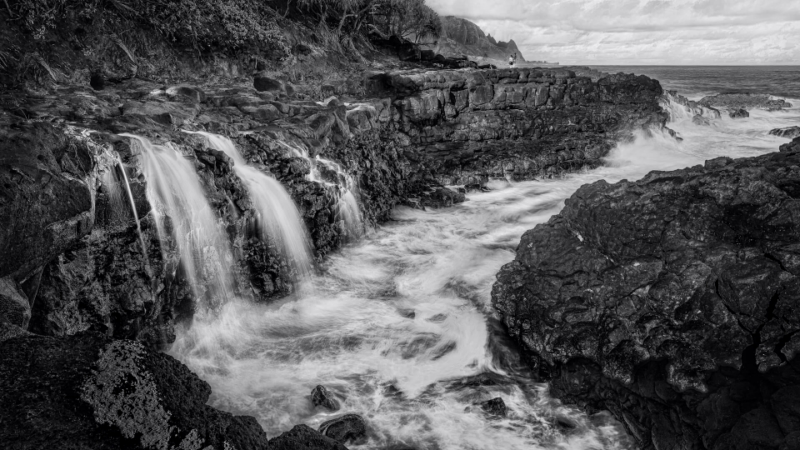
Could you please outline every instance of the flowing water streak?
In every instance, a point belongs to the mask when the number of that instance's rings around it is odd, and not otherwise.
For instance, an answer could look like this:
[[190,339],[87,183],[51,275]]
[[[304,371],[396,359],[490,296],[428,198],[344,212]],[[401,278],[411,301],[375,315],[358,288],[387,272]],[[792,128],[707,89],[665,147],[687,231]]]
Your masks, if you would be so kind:
[[258,224],[264,242],[269,242],[269,237],[277,243],[280,252],[300,279],[306,278],[312,271],[312,248],[307,231],[297,207],[284,187],[277,180],[254,167],[250,166],[231,140],[226,137],[211,133],[184,131],[188,133],[198,134],[206,138],[212,148],[222,151],[234,161],[234,171],[247,187],[258,215]]
[[[318,155],[314,158],[310,157],[306,149],[278,141],[296,157],[302,158],[309,162],[310,172],[305,178],[309,181],[316,182],[335,189],[338,195],[338,211],[345,224],[345,232],[352,241],[364,235],[364,225],[360,207],[356,196],[357,186],[354,179],[336,162],[323,158]],[[332,172],[336,182],[330,182],[325,178],[331,178],[323,175],[320,166],[327,172]]]
[[170,145],[156,145],[143,137],[130,134],[120,134],[132,139],[132,143],[141,155],[143,173],[147,180],[147,197],[153,207],[158,231],[162,242],[167,242],[171,231],[176,241],[184,273],[195,297],[202,306],[215,309],[234,298],[234,280],[231,268],[235,265],[227,239],[214,212],[209,204],[193,163]]

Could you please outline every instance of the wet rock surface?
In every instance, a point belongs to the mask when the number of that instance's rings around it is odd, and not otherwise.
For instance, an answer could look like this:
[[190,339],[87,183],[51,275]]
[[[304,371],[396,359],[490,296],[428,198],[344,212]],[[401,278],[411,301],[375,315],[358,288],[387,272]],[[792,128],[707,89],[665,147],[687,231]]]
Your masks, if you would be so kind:
[[332,419],[322,423],[319,428],[319,433],[336,441],[343,444],[361,439],[366,436],[367,425],[364,419],[360,416],[356,414],[347,414],[342,416]]
[[740,109],[733,109],[728,111],[729,117],[735,119],[747,118],[749,117],[749,113],[746,109],[742,108],[738,108]]
[[506,413],[506,406],[502,398],[498,397],[493,399],[486,401],[481,404],[481,407],[486,414],[490,416],[499,417],[505,417]]
[[782,128],[770,130],[769,134],[781,137],[792,139],[800,136],[800,126],[794,126],[792,127]]
[[788,144],[778,153],[737,160],[718,158],[700,166],[669,172],[652,172],[640,181],[609,184],[603,181],[581,187],[568,201],[560,214],[524,234],[515,260],[502,268],[492,292],[493,301],[510,333],[527,351],[532,365],[542,378],[552,381],[552,395],[592,411],[607,409],[623,422],[642,448],[730,449],[761,448],[792,448],[798,415],[795,408],[800,377],[800,308],[800,270],[798,248],[800,237],[800,147]]
[[339,403],[334,396],[328,389],[321,385],[317,385],[311,392],[311,400],[313,405],[326,408],[332,411],[336,411],[340,409]]
[[719,94],[702,98],[698,103],[709,106],[739,109],[750,109],[754,108],[763,109],[770,111],[774,111],[793,107],[792,105],[784,100],[780,99],[772,99],[771,96],[764,94],[738,94],[728,93],[726,94]]
[[347,448],[342,443],[321,434],[306,425],[297,425],[292,429],[269,441],[270,449],[273,450],[346,450]]

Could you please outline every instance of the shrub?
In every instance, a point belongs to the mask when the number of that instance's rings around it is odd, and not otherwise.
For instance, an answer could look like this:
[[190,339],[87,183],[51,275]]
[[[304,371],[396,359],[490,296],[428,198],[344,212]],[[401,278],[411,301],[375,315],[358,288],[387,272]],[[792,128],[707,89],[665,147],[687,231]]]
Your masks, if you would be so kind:
[[103,27],[112,32],[117,31],[126,22],[131,20],[150,27],[172,41],[189,45],[201,50],[216,48],[233,51],[250,46],[271,47],[288,56],[289,51],[282,34],[275,21],[276,13],[262,0],[87,0],[83,1],[65,0],[7,0],[12,20],[17,20],[36,39],[43,39],[48,32],[57,28],[62,22],[79,23],[96,27]]

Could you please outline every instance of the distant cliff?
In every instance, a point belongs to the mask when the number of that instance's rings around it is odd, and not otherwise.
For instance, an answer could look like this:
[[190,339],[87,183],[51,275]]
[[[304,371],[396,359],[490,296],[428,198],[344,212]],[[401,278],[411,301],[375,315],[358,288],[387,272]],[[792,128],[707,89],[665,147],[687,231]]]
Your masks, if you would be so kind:
[[509,55],[516,53],[519,62],[526,61],[513,39],[508,42],[496,41],[493,37],[489,36],[476,24],[468,20],[452,16],[441,17],[443,28],[442,34],[436,45],[430,46],[432,50],[445,56],[457,56],[464,55],[478,57],[485,57],[503,60],[507,59]]

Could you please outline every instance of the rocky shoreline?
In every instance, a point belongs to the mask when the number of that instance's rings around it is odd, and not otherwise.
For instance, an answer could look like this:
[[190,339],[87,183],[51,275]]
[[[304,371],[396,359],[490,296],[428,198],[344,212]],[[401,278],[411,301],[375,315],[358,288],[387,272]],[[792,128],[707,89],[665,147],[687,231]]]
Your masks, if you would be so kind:
[[800,362],[800,318],[797,314],[800,280],[797,264],[798,214],[800,139],[796,139],[776,153],[744,159],[717,158],[695,167],[669,172],[653,172],[640,181],[611,184],[601,181],[581,187],[567,202],[563,212],[523,235],[515,261],[503,267],[492,292],[493,301],[510,333],[528,353],[533,367],[543,379],[551,382],[553,395],[591,410],[609,410],[624,423],[641,448],[741,449],[789,449],[798,446]]

